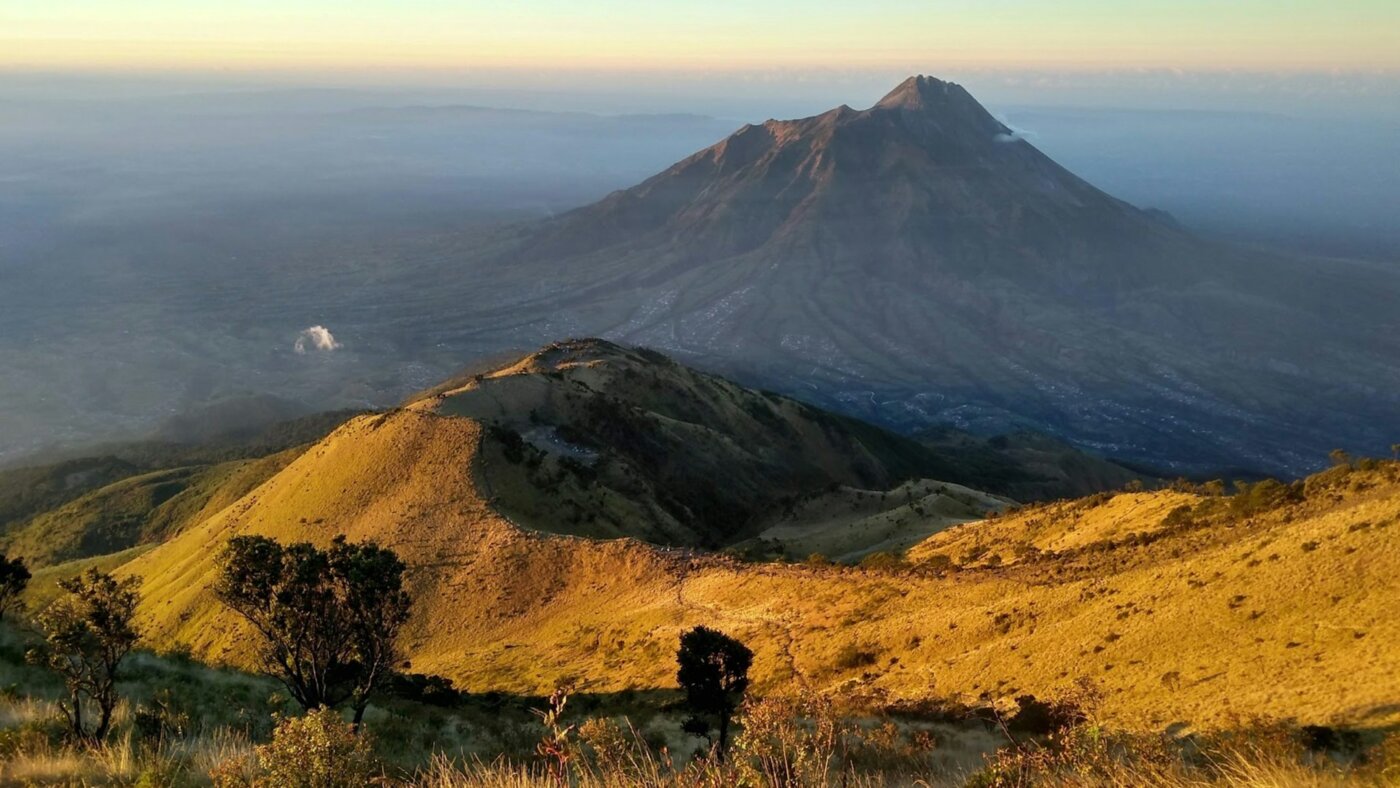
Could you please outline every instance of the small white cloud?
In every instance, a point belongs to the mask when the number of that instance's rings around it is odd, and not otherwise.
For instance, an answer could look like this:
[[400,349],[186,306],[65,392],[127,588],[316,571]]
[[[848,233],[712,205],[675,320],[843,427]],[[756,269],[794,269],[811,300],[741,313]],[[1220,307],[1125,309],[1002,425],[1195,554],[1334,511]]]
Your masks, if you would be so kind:
[[1034,135],[1030,132],[1018,129],[1010,129],[1009,131],[997,134],[994,138],[995,142],[1007,143],[1025,140]]
[[312,351],[330,352],[340,348],[341,344],[335,339],[333,335],[325,326],[315,325],[302,330],[298,335],[293,348],[296,353],[303,354]]
[[1004,127],[1005,131],[994,136],[994,141],[1002,143],[1008,143],[1022,140],[1026,140],[1035,136],[1034,132],[1014,126],[1004,118],[998,116],[997,119]]

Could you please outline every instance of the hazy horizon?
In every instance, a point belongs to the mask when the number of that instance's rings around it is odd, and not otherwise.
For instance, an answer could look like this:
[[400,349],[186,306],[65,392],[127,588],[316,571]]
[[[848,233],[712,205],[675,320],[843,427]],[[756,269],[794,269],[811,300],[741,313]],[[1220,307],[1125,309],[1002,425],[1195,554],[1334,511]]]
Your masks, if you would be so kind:
[[1383,69],[1400,67],[1393,31],[1400,25],[1400,9],[1385,0],[1292,0],[1286,3],[1246,0],[1222,5],[1205,0],[1143,0],[1128,8],[1107,0],[998,0],[994,2],[878,0],[856,4],[837,0],[753,2],[682,0],[662,4],[615,0],[579,4],[557,0],[526,0],[505,4],[464,4],[433,0],[365,0],[350,4],[319,0],[190,4],[176,0],[85,0],[10,8],[1,15],[0,66],[189,69],[283,69],[523,67],[717,70],[786,67],[908,67],[928,63],[957,67],[1124,67],[1296,69]]

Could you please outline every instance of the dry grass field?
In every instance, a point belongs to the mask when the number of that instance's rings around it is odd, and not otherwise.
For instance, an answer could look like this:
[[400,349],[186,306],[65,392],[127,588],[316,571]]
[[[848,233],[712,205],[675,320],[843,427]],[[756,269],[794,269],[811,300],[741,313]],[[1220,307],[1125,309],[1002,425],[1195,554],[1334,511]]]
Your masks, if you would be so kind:
[[601,541],[532,532],[504,518],[481,488],[479,422],[415,408],[353,420],[224,512],[120,567],[143,578],[142,626],[157,646],[185,645],[214,662],[243,663],[250,640],[207,592],[221,543],[234,534],[261,533],[286,541],[326,542],[337,533],[390,545],[409,562],[417,605],[406,643],[415,669],[448,676],[469,690],[542,694],[564,681],[591,692],[671,687],[674,641],[680,629],[700,623],[719,627],[752,645],[758,687],[767,692],[805,685],[878,708],[939,699],[996,701],[1027,693],[1050,697],[1085,677],[1105,691],[1104,712],[1116,724],[1145,731],[1175,724],[1212,727],[1256,715],[1380,727],[1400,720],[1400,625],[1391,612],[1400,595],[1400,466],[1387,462],[1332,470],[1298,485],[1296,493],[1242,512],[1227,498],[1173,491],[1126,493],[1039,506],[944,530],[910,550],[908,561],[873,567],[754,564],[624,539]]

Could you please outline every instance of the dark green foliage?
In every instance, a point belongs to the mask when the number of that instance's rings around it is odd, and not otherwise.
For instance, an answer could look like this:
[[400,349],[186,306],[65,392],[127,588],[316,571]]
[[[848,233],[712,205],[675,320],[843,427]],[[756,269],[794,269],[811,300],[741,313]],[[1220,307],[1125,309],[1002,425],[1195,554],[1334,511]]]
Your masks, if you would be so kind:
[[358,724],[372,693],[382,685],[398,655],[394,640],[408,616],[411,600],[403,585],[404,565],[394,552],[371,543],[351,545],[339,536],[325,552],[303,542],[284,547],[267,537],[243,536],[232,538],[223,555],[221,573],[214,589],[220,600],[247,619],[264,638],[261,658],[265,672],[281,681],[303,708],[332,707],[350,700]]
[[[45,638],[44,645],[30,650],[27,657],[31,663],[47,667],[60,675],[68,695],[59,702],[72,736],[77,740],[98,743],[105,739],[118,701],[116,685],[119,667],[138,639],[133,620],[138,599],[135,589],[139,579],[130,578],[120,581],[108,574],[92,569],[83,575],[62,581],[58,584],[65,593],[38,616],[38,625]],[[90,727],[85,720],[83,707],[87,702],[97,705],[97,718]]]
[[1286,485],[1274,479],[1265,479],[1253,484],[1241,481],[1236,481],[1236,494],[1230,498],[1230,509],[1235,515],[1246,516],[1273,509],[1286,504],[1302,501],[1304,497],[1304,485],[1300,482]]
[[138,736],[147,743],[156,744],[179,738],[189,731],[190,721],[189,715],[181,709],[173,693],[168,689],[163,689],[156,692],[148,702],[139,704],[134,711],[132,719],[133,727]]
[[459,706],[465,702],[467,695],[455,688],[451,679],[431,674],[405,673],[394,671],[389,676],[382,690],[387,694],[406,700],[447,708]]
[[722,762],[727,747],[730,719],[742,700],[749,683],[748,672],[752,662],[753,653],[740,642],[722,633],[699,625],[681,635],[677,656],[678,666],[677,681],[686,694],[686,703],[693,715],[684,723],[687,732],[708,737],[712,719],[718,724],[717,755]]
[[196,466],[170,469],[137,475],[105,486],[53,510],[41,514],[0,537],[0,542],[14,552],[23,552],[35,566],[49,566],[69,560],[117,552],[139,544],[158,542],[177,532],[190,521],[236,471],[226,466]]
[[44,466],[7,469],[0,472],[0,534],[42,512],[53,509],[77,498],[92,490],[141,472],[140,466],[112,456],[68,460]]
[[902,557],[885,551],[877,551],[864,556],[860,562],[861,568],[882,571],[892,571],[906,567],[907,563]]
[[0,621],[11,608],[20,605],[20,596],[31,578],[31,573],[20,558],[8,558],[4,553],[0,553]]
[[874,665],[879,657],[873,650],[859,647],[854,644],[846,644],[836,655],[835,667],[840,670],[851,670]]
[[1194,524],[1193,510],[1192,506],[1183,504],[1172,509],[1163,520],[1162,526],[1169,529],[1173,528],[1188,527]]
[[1013,731],[1040,736],[1048,735],[1087,721],[1087,716],[1083,710],[1070,701],[1047,701],[1038,699],[1032,695],[1023,695],[1016,698],[1017,712],[1006,721],[1007,727]]
[[514,464],[519,464],[524,460],[525,444],[523,439],[519,433],[511,428],[498,425],[492,425],[488,428],[489,436],[500,444],[503,454],[508,461]]
[[1322,725],[1305,725],[1298,731],[1303,744],[1309,751],[1323,753],[1355,754],[1362,751],[1364,747],[1361,735],[1355,731]]

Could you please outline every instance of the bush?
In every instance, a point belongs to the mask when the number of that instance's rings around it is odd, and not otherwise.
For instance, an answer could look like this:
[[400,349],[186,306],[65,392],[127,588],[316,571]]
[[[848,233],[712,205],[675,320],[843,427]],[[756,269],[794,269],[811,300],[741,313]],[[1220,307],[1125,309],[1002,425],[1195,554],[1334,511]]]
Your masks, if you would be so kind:
[[156,693],[149,703],[138,704],[133,714],[132,721],[134,730],[143,741],[156,744],[183,736],[189,728],[189,715],[179,708],[170,690],[162,689]]
[[745,702],[741,715],[742,731],[736,742],[738,779],[732,781],[737,784],[783,786],[830,785],[833,768],[839,770],[838,754],[845,729],[829,699],[809,692],[797,697],[773,696]]
[[950,555],[938,553],[931,556],[924,561],[924,566],[934,571],[942,572],[954,569],[956,566]]
[[374,783],[378,771],[371,752],[371,741],[367,734],[358,736],[352,726],[333,710],[323,707],[302,716],[280,720],[269,744],[256,748],[260,772],[253,785],[283,788],[357,788]]
[[876,570],[892,570],[901,568],[905,566],[905,561],[900,557],[888,552],[878,551],[866,555],[860,562],[860,568]]
[[835,661],[835,666],[840,670],[852,670],[873,665],[877,660],[877,655],[874,650],[861,648],[853,644],[847,644],[838,651]]
[[[63,680],[68,695],[58,702],[74,739],[96,745],[106,739],[119,698],[116,684],[120,667],[139,637],[132,623],[138,599],[136,589],[140,578],[117,579],[94,568],[84,574],[60,581],[59,586],[66,593],[39,614],[38,624],[45,638],[44,644],[27,652],[25,660],[51,670]],[[90,710],[88,717],[83,716],[84,705]],[[91,719],[94,706],[96,720]]]
[[455,688],[452,680],[441,676],[428,674],[392,672],[389,677],[384,688],[386,694],[403,699],[445,708],[459,707],[466,699],[465,694]]
[[1087,713],[1071,701],[1061,700],[1051,701],[1041,700],[1030,694],[1016,697],[1017,711],[1007,722],[1008,727],[1014,731],[1040,736],[1047,735],[1084,723],[1088,718]]

